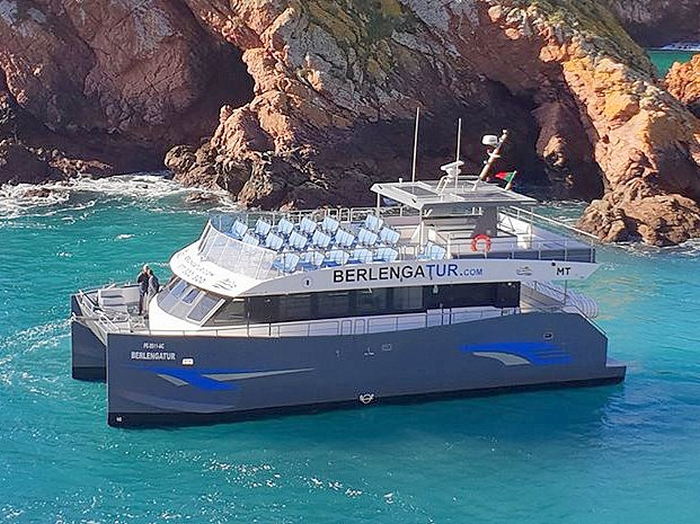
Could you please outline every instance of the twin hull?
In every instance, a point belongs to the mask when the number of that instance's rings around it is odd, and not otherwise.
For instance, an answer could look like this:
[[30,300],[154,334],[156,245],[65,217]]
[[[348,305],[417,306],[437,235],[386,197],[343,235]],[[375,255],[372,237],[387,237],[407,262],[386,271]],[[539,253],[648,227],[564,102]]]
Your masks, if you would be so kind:
[[106,368],[109,425],[127,426],[214,421],[245,418],[254,415],[345,405],[375,404],[384,401],[545,386],[584,385],[622,381],[626,367],[607,364],[607,338],[581,315],[561,312],[516,314],[445,326],[361,335],[267,338],[176,336],[153,336],[133,334],[108,334],[107,350],[89,329],[73,321],[73,375],[77,378],[99,378]]

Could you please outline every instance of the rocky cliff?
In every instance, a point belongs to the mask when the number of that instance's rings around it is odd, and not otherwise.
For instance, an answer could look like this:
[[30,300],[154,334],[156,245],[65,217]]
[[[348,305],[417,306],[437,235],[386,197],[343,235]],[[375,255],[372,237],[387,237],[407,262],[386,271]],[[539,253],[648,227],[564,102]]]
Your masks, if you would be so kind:
[[676,63],[669,71],[665,79],[665,84],[668,91],[686,105],[696,116],[700,118],[700,54],[696,54],[690,62],[684,64]]
[[700,0],[609,0],[610,5],[630,34],[642,44],[648,46],[658,46],[678,42],[700,42]]
[[[23,126],[39,126],[30,136],[60,137],[77,152],[52,151],[48,158],[88,158],[118,170],[133,157],[122,154],[130,149],[158,156],[166,144],[182,143],[167,154],[167,165],[186,183],[223,186],[248,205],[261,207],[366,204],[370,182],[405,176],[409,173],[412,121],[416,105],[423,109],[419,175],[435,177],[437,165],[452,157],[456,117],[466,119],[463,156],[477,169],[482,153],[476,146],[481,135],[509,127],[514,138],[506,154],[511,163],[501,167],[520,167],[523,183],[546,183],[556,196],[596,199],[581,220],[583,226],[608,240],[640,237],[653,244],[675,243],[700,234],[699,122],[684,105],[658,85],[646,56],[623,29],[605,0],[467,0],[437,3],[426,0],[245,0],[117,0],[106,9],[82,3],[4,0],[0,6],[0,65],[6,78],[5,92]],[[211,137],[200,143],[214,112],[218,112],[218,124]],[[120,152],[115,159],[94,149],[107,145]]]

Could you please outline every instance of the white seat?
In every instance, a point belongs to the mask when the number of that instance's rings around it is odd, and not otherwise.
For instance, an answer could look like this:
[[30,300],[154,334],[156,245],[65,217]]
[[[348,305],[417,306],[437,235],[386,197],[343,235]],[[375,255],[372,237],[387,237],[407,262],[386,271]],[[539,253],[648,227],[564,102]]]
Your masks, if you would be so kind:
[[325,265],[330,266],[334,266],[345,265],[348,261],[350,257],[349,253],[341,249],[334,249],[329,252],[326,258]]
[[400,238],[400,234],[397,232],[386,226],[380,230],[379,235],[379,239],[384,243],[388,245],[393,246],[397,244]]
[[335,235],[335,243],[338,247],[351,248],[355,241],[355,236],[352,234],[342,229],[338,229]]
[[423,250],[422,254],[417,258],[421,259],[440,260],[446,258],[447,250],[443,247],[438,245],[431,242],[428,242]]
[[286,273],[290,273],[294,271],[297,267],[300,259],[299,255],[292,253],[285,253],[278,256],[273,262],[273,266],[279,270]]
[[307,217],[303,217],[299,225],[299,230],[304,234],[308,236],[312,235],[316,229],[317,225],[315,221],[312,220]]
[[289,236],[292,232],[294,228],[294,224],[286,218],[281,218],[277,225],[277,230],[281,235],[285,237]]
[[375,254],[375,260],[379,261],[390,262],[394,262],[398,257],[398,251],[389,247],[382,247],[377,250]]
[[312,243],[319,248],[324,249],[328,247],[332,238],[328,235],[320,230],[316,230],[312,237]]
[[265,247],[272,250],[279,251],[282,247],[284,243],[284,239],[281,237],[273,233],[269,233],[265,241]]
[[262,238],[265,238],[270,232],[273,226],[268,222],[262,219],[258,219],[256,223],[255,233]]
[[378,232],[382,227],[384,220],[372,214],[368,214],[364,222],[364,227],[370,231],[374,232]]
[[356,248],[353,252],[352,256],[350,258],[349,262],[354,263],[361,263],[365,264],[373,262],[373,256],[372,252],[368,249],[364,248]]
[[302,250],[307,246],[308,240],[305,236],[296,231],[292,231],[289,237],[288,242],[289,246],[293,248],[293,249]]
[[301,259],[305,268],[313,269],[317,269],[323,265],[326,256],[322,253],[317,251],[309,251],[304,254]]
[[248,226],[240,220],[236,220],[232,226],[230,233],[232,237],[238,239],[242,239],[248,230]]
[[357,239],[360,244],[370,247],[375,245],[378,238],[377,234],[362,227],[358,233]]
[[323,231],[332,235],[339,229],[340,223],[336,220],[330,216],[326,216],[321,223],[321,228]]

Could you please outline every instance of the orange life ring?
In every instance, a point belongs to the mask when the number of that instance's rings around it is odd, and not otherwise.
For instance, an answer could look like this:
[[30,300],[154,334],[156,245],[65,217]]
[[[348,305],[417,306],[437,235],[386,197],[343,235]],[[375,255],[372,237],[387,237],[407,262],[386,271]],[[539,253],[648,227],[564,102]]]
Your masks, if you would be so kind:
[[479,251],[479,243],[482,242],[484,243],[484,252],[488,252],[491,250],[492,242],[491,238],[485,234],[480,234],[473,237],[471,244],[471,251],[475,252]]

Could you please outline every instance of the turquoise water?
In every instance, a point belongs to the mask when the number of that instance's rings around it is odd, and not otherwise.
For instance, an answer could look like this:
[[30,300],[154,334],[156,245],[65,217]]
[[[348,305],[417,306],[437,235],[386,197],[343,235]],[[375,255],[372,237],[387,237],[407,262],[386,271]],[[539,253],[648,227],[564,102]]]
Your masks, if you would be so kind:
[[661,77],[665,76],[668,71],[675,62],[685,63],[691,60],[695,53],[687,51],[673,51],[647,50],[648,53],[652,61],[656,67]]
[[[182,205],[183,194],[164,181],[146,178],[81,184],[55,197],[56,203],[18,211],[5,194],[0,229],[0,522],[193,522],[282,522],[615,523],[696,523],[700,516],[700,243],[671,250],[601,248],[602,267],[583,288],[601,303],[600,323],[610,337],[612,355],[630,366],[624,385],[362,409],[215,426],[156,430],[116,430],[105,425],[105,385],[71,380],[67,295],[77,288],[133,277],[144,261],[165,263],[171,252],[196,238],[205,220],[204,209]],[[549,212],[570,217],[579,206],[563,204]]]

